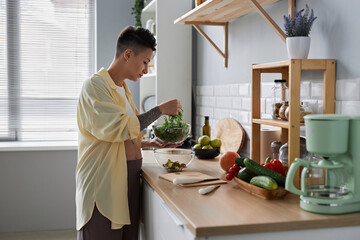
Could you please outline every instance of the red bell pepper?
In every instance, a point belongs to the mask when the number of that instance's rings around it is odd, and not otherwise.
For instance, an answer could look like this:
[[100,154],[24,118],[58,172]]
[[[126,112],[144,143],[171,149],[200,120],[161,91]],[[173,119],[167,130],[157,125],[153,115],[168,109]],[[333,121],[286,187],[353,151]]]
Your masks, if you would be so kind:
[[267,162],[264,166],[276,172],[285,176],[285,169],[281,162],[279,161],[281,160],[275,159],[273,160],[271,160],[268,164]]

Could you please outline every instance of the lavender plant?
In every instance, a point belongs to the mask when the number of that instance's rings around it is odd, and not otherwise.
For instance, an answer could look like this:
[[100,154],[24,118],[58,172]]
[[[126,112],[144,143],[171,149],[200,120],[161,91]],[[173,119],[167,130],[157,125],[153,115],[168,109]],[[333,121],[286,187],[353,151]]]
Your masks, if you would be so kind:
[[[314,17],[314,13],[312,8],[311,10],[311,14],[310,11],[309,7],[306,3],[306,9],[303,9],[298,12],[296,12],[294,17],[290,20],[290,16],[285,16],[284,14],[284,19],[285,23],[284,24],[286,35],[287,37],[302,36],[308,36],[311,29],[313,23],[317,17]],[[309,15],[310,12],[310,17]]]

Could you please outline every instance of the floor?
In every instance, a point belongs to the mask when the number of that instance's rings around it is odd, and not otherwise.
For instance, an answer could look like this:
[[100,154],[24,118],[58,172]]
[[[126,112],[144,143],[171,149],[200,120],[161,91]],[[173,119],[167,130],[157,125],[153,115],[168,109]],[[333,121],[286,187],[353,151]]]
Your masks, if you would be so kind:
[[60,231],[50,231],[32,232],[28,232],[8,233],[0,233],[0,240],[76,240],[76,230],[62,230]]

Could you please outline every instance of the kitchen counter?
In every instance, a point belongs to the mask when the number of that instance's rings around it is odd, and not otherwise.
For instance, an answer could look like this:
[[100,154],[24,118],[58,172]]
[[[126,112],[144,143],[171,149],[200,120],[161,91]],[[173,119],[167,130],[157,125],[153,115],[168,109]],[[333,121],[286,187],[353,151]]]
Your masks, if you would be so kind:
[[[354,228],[358,234],[360,231],[360,213],[355,213],[339,215],[328,215],[316,214],[304,211],[299,206],[299,196],[289,193],[284,199],[278,200],[264,200],[251,195],[240,188],[234,180],[226,184],[222,184],[220,188],[206,195],[197,194],[200,187],[183,187],[175,185],[158,177],[167,172],[154,163],[150,163],[153,159],[145,159],[142,170],[143,178],[150,186],[161,198],[177,215],[192,234],[196,237],[243,234],[254,233],[329,228],[351,226],[358,226]],[[198,171],[218,178],[225,179],[225,175],[219,165],[218,158],[210,160],[205,160],[195,159],[191,165],[184,171]],[[147,154],[143,158],[152,158],[152,155]]]

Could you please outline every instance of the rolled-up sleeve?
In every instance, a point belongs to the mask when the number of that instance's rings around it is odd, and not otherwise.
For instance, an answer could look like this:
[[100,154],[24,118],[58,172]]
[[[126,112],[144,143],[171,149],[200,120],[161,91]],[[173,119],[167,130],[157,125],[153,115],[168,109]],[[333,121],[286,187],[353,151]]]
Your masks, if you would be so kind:
[[129,116],[126,111],[126,107],[122,107],[121,105],[115,103],[110,91],[105,82],[100,79],[92,78],[84,84],[79,102],[79,109],[80,123],[84,129],[100,140],[111,142],[121,142],[130,139],[137,138],[140,132],[140,124],[137,116]]

